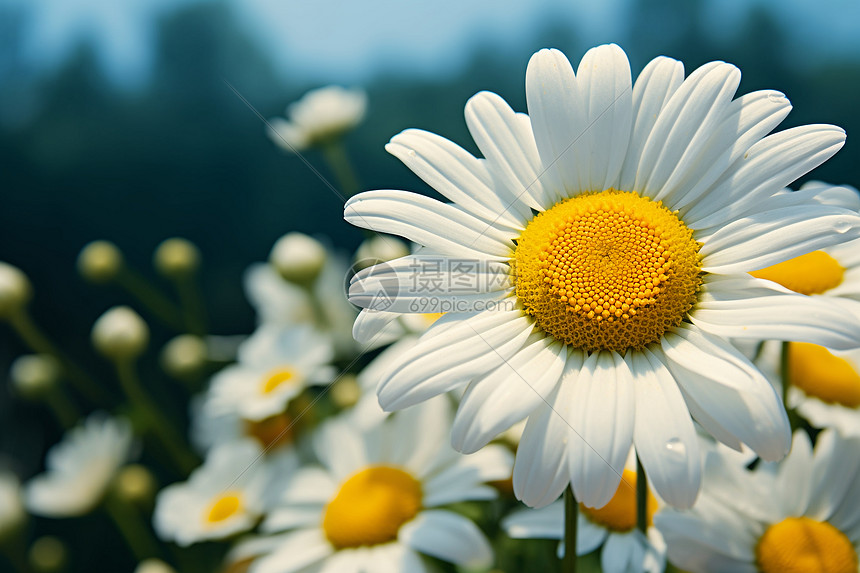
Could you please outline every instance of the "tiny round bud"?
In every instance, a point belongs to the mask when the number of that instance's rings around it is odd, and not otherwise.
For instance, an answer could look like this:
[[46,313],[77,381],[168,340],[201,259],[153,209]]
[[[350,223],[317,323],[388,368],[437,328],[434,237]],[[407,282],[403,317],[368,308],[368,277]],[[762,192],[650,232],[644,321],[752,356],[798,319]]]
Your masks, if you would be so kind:
[[10,378],[15,388],[21,396],[30,399],[39,399],[47,394],[56,384],[60,376],[61,369],[59,364],[54,357],[44,354],[37,355],[26,355],[18,357],[12,364],[10,370]]
[[29,555],[29,561],[33,570],[39,573],[54,573],[62,570],[67,562],[68,558],[68,551],[64,542],[58,538],[53,536],[43,536],[36,540],[30,548]]
[[0,470],[0,509],[0,543],[14,536],[24,525],[27,521],[27,513],[24,506],[23,497],[20,481],[15,474],[5,470]]
[[122,253],[114,243],[103,240],[97,240],[86,245],[81,251],[77,260],[77,268],[82,277],[91,283],[106,283],[112,281],[122,269],[124,262]]
[[163,276],[174,279],[185,277],[194,273],[200,266],[201,257],[199,249],[191,242],[182,238],[171,238],[164,241],[156,248],[153,259],[156,270]]
[[193,376],[201,371],[208,361],[208,348],[206,342],[199,336],[188,334],[184,334],[175,337],[166,344],[162,350],[160,358],[163,369],[173,377],[182,379]]
[[0,261],[0,318],[6,317],[23,307],[28,303],[32,296],[32,286],[26,275],[19,269],[7,263]]
[[176,573],[174,569],[166,563],[158,559],[150,558],[139,563],[134,573]]
[[285,235],[276,242],[270,254],[270,262],[285,280],[300,284],[310,284],[315,280],[321,271],[326,261],[327,255],[325,247],[317,240],[307,235],[296,232],[292,232]]
[[128,306],[117,306],[104,313],[94,324],[91,336],[93,344],[98,351],[108,358],[116,360],[137,358],[145,349],[149,340],[149,328],[142,318]]
[[151,502],[157,489],[157,485],[154,477],[150,470],[144,466],[139,464],[130,464],[121,469],[115,479],[114,488],[117,495],[122,500],[135,505],[143,506]]
[[355,255],[355,261],[358,268],[355,270],[381,262],[385,262],[409,255],[410,251],[408,246],[405,242],[390,236],[377,235],[362,242],[358,248]]
[[349,375],[345,375],[330,388],[330,394],[333,402],[340,408],[347,408],[356,404],[361,396],[361,390],[355,376]]

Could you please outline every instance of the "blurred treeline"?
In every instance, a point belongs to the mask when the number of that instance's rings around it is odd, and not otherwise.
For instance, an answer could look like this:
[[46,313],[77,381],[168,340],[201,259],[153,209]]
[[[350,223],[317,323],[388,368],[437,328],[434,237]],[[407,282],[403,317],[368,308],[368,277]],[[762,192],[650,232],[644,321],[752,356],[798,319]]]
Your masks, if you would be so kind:
[[[241,273],[250,262],[264,259],[275,239],[290,230],[327,235],[340,248],[352,250],[363,236],[342,221],[342,201],[296,157],[284,154],[266,138],[263,124],[224,83],[228,81],[266,117],[283,114],[284,107],[312,86],[300,78],[285,82],[264,53],[240,30],[226,4],[207,2],[184,7],[159,20],[155,36],[154,61],[149,81],[136,88],[118,87],[101,73],[95,52],[84,43],[59,70],[47,77],[29,75],[17,58],[22,15],[11,8],[0,14],[0,106],[6,108],[0,130],[0,258],[24,269],[36,287],[32,313],[54,339],[110,381],[110,372],[89,350],[89,330],[94,319],[108,307],[129,301],[119,289],[86,285],[75,273],[75,257],[84,243],[105,237],[119,245],[132,265],[151,275],[151,251],[164,238],[181,235],[195,242],[204,254],[203,285],[213,332],[224,334],[250,332],[254,318],[242,294]],[[781,28],[767,11],[752,11],[738,28],[719,40],[705,32],[704,0],[639,0],[615,41],[628,51],[635,75],[650,58],[663,54],[683,60],[688,72],[706,61],[721,59],[738,65],[744,74],[739,94],[767,87],[785,92],[796,108],[781,128],[804,123],[835,123],[849,131],[849,145],[813,176],[836,183],[860,183],[852,134],[860,134],[860,53],[844,61],[820,61],[814,66],[798,67],[788,57],[792,31]],[[379,75],[366,84],[370,105],[366,121],[345,141],[364,188],[397,188],[430,191],[382,148],[389,138],[404,128],[417,127],[440,133],[474,151],[462,115],[466,99],[483,88],[502,94],[517,110],[525,111],[524,76],[528,58],[538,47],[558,47],[575,63],[587,47],[575,30],[563,27],[548,13],[545,26],[521,46],[509,46],[504,38],[485,39],[475,47],[470,64],[458,74],[440,79],[423,76]],[[33,407],[13,406],[6,391],[0,400],[0,454],[19,459],[24,476],[37,471],[45,448],[59,437],[55,427]],[[0,372],[6,373],[11,360],[25,349],[0,324]],[[169,334],[155,330],[150,359]],[[121,547],[112,566],[131,568]],[[320,157],[309,151],[307,158],[328,177]],[[166,386],[153,364],[149,384]]]

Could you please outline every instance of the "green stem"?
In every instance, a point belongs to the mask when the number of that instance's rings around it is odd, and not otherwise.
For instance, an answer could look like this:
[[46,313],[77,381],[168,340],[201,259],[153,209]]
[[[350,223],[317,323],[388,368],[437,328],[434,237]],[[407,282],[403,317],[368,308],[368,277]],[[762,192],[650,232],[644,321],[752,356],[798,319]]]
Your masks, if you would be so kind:
[[564,494],[565,511],[564,554],[562,564],[562,573],[575,573],[577,569],[577,534],[578,504],[575,498],[572,488],[569,484]]
[[51,390],[45,398],[46,402],[63,428],[68,429],[74,426],[81,417],[75,405],[60,386]]
[[141,385],[133,362],[129,360],[121,360],[116,362],[117,372],[120,383],[133,406],[137,408],[145,420],[147,430],[151,431],[159,440],[178,468],[187,476],[199,463],[197,457],[189,450],[185,448],[185,441],[182,436],[162,414],[160,409],[144,390]]
[[67,378],[83,396],[94,403],[103,404],[110,401],[110,397],[78,366],[56,347],[32,319],[26,309],[21,309],[8,317],[8,322],[27,346],[36,353],[51,355],[60,363]]
[[308,296],[308,298],[314,318],[316,324],[320,330],[326,330],[330,325],[325,309],[323,305],[317,296],[314,289],[315,281],[302,287]]
[[356,194],[360,190],[358,179],[345,150],[340,140],[336,140],[327,143],[322,146],[322,151],[325,158],[335,176],[339,185],[347,198]]
[[200,336],[206,335],[206,313],[200,293],[193,275],[176,279],[176,286],[179,296],[187,330],[191,333]]
[[161,557],[160,547],[149,528],[143,521],[136,509],[118,498],[110,492],[106,497],[104,503],[104,508],[114,522],[138,561],[153,557]]
[[145,278],[128,268],[124,267],[116,278],[117,283],[132,295],[156,317],[166,325],[178,331],[184,331],[184,326],[180,318],[182,315],[179,308],[168,298],[148,282]]
[[646,473],[640,459],[637,454],[636,494],[637,527],[641,532],[647,536],[648,518],[647,513],[648,485]]

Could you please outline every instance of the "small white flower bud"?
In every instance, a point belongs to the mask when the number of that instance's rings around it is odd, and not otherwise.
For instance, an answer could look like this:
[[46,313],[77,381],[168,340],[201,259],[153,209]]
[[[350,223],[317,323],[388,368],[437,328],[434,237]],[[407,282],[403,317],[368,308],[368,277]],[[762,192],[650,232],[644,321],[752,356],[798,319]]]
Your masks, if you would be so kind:
[[49,355],[41,354],[39,355],[26,355],[18,357],[12,364],[10,370],[10,378],[18,393],[28,399],[38,399],[46,395],[56,384],[60,376],[61,368],[56,359]]
[[365,240],[358,248],[355,255],[355,261],[360,268],[381,262],[385,262],[399,258],[410,254],[410,249],[406,243],[394,237],[379,235]]
[[283,278],[291,282],[302,284],[310,284],[315,280],[321,271],[326,261],[327,255],[325,247],[317,240],[307,235],[296,232],[292,232],[285,235],[276,242],[270,254],[270,262]]
[[134,573],[176,573],[174,569],[163,561],[154,558],[150,558],[140,562]]
[[208,361],[208,348],[205,341],[197,335],[184,334],[175,337],[166,344],[162,350],[160,358],[163,369],[169,374],[177,378],[185,378],[199,373]]
[[354,375],[344,375],[341,379],[334,384],[330,389],[330,394],[333,402],[340,408],[347,408],[355,405],[361,396],[361,389]]
[[29,560],[31,568],[38,573],[53,573],[63,570],[68,560],[68,550],[65,543],[57,537],[49,536],[43,536],[35,541],[30,548],[29,555]]
[[105,356],[115,360],[137,358],[145,349],[149,340],[149,328],[142,318],[133,310],[126,306],[117,306],[104,313],[94,324],[91,336],[94,347]]
[[122,269],[124,262],[122,253],[114,243],[103,240],[97,240],[86,245],[81,251],[77,260],[77,268],[82,277],[91,283],[106,283],[112,281]]
[[138,464],[130,464],[121,469],[115,479],[114,488],[116,495],[124,501],[131,504],[142,506],[151,502],[154,497],[157,487],[156,481],[149,469],[142,465]]
[[185,277],[196,272],[200,265],[201,257],[199,249],[191,242],[182,238],[171,238],[164,241],[155,249],[153,262],[157,272],[163,276],[174,279]]
[[7,317],[27,304],[32,296],[32,286],[26,275],[19,269],[7,263],[0,261],[0,318]]

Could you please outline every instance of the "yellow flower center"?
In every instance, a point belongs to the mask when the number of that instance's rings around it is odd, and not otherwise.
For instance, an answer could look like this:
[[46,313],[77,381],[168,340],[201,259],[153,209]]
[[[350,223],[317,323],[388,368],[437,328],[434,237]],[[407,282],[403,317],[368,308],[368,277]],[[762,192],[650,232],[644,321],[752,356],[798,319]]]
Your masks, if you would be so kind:
[[833,257],[822,251],[815,251],[751,273],[753,277],[770,280],[798,293],[808,295],[823,293],[837,286],[842,282],[845,270]]
[[421,315],[425,322],[428,327],[435,323],[438,319],[442,317],[444,313],[425,313]]
[[294,420],[285,413],[281,413],[263,420],[257,421],[244,420],[245,435],[255,438],[265,449],[271,448],[286,444],[291,443],[294,435],[293,430]]
[[283,367],[271,371],[265,376],[261,388],[261,392],[264,394],[268,394],[273,392],[279,388],[284,384],[297,379],[297,373],[291,368],[287,367]]
[[679,325],[695,302],[701,284],[699,246],[684,223],[663,205],[635,193],[610,189],[571,198],[534,217],[519,238],[515,254],[516,290],[525,310],[544,331],[567,344],[590,351],[609,349],[623,352],[631,348],[638,349],[658,340],[667,329]]
[[241,511],[242,507],[241,497],[238,492],[226,492],[214,500],[210,506],[205,519],[208,524],[214,524],[219,523],[227,519]]
[[415,517],[421,508],[423,494],[420,482],[401,469],[385,466],[371,466],[353,475],[342,484],[337,494],[326,507],[322,527],[327,538],[335,548],[340,549],[377,545],[395,540],[401,526]]
[[[636,472],[629,470],[624,470],[623,479],[613,497],[606,506],[596,509],[580,504],[580,508],[584,515],[592,522],[616,532],[624,532],[632,530],[637,525],[636,492]],[[657,509],[657,500],[649,490],[646,506],[647,520],[647,526],[651,526],[653,516]]]
[[789,360],[790,382],[808,395],[819,399],[824,402],[838,404],[850,408],[857,408],[860,404],[860,375],[853,364],[845,359],[834,355],[824,347],[807,343],[789,343]]
[[759,570],[765,573],[856,573],[858,569],[858,556],[849,539],[839,530],[827,522],[819,522],[806,517],[790,517],[769,527],[759,541],[756,548],[756,560]]

